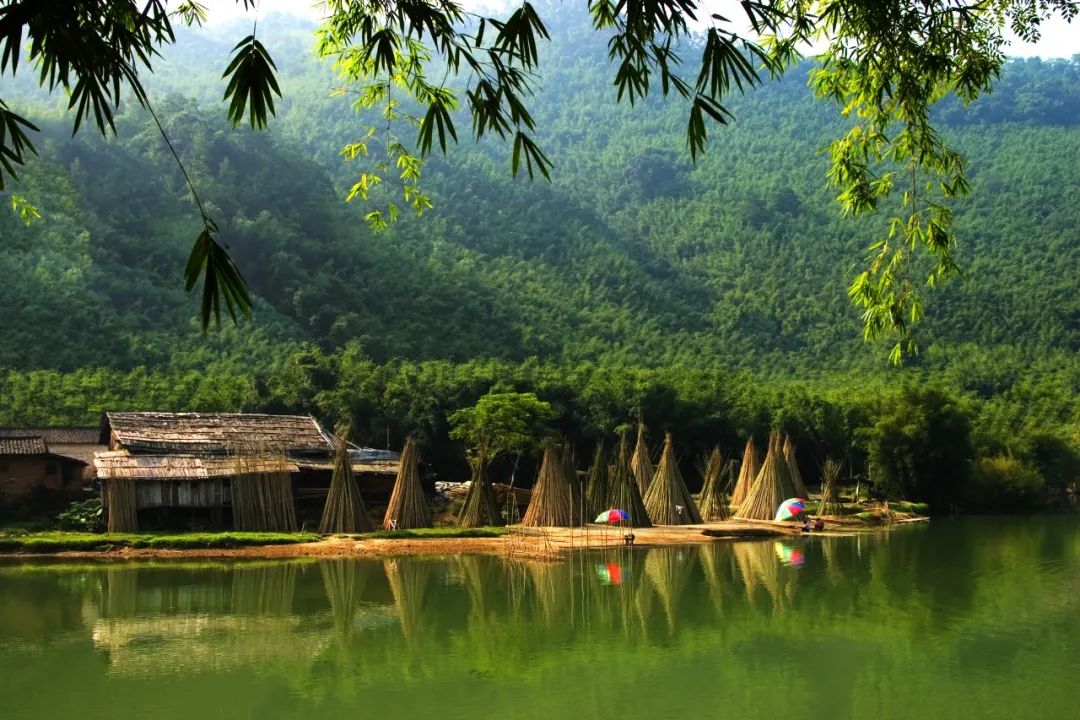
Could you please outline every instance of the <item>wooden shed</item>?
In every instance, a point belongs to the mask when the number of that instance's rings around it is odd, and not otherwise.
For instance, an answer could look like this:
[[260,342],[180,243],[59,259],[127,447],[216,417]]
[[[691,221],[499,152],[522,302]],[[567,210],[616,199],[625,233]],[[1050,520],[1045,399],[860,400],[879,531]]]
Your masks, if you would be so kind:
[[50,496],[58,501],[81,491],[85,461],[61,455],[52,451],[44,438],[39,435],[14,435],[0,436],[0,503],[10,505],[24,502],[38,493]]
[[[109,448],[96,454],[94,461],[106,504],[109,497],[109,484],[133,481],[135,506],[140,515],[156,526],[199,525],[231,526],[234,492],[238,479],[259,476],[287,477],[301,523],[320,513],[329,484],[332,465],[333,439],[312,416],[289,415],[208,413],[108,413],[103,416],[99,440]],[[385,494],[397,471],[397,453],[352,447],[353,467],[363,490]]]

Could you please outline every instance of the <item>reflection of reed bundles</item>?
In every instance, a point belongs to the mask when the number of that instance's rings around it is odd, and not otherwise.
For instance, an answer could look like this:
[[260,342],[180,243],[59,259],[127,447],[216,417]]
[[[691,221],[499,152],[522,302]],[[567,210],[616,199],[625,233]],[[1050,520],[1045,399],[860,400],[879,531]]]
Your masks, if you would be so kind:
[[737,507],[744,501],[760,470],[760,462],[752,436],[747,440],[739,472],[738,479],[732,492],[731,502],[732,506]]
[[729,584],[725,581],[725,571],[724,567],[730,560],[729,544],[722,545],[714,542],[701,544],[698,548],[698,558],[702,568],[711,603],[718,614],[723,613],[724,599]]
[[384,560],[384,570],[389,583],[402,632],[406,639],[411,642],[417,638],[424,623],[423,609],[425,596],[431,573],[431,565],[423,560],[405,557]]
[[523,563],[530,580],[539,611],[548,627],[563,626],[573,624],[574,620],[573,608],[575,597],[573,566],[570,562],[554,562],[528,561]]
[[323,583],[331,609],[334,624],[340,639],[348,635],[351,631],[358,601],[362,596],[371,573],[372,566],[370,562],[351,559],[335,559],[323,561],[319,563]]
[[137,614],[138,596],[138,569],[121,567],[117,568],[111,567],[106,570],[105,590],[101,610],[101,616],[108,618],[130,617]]
[[498,575],[494,561],[489,558],[475,555],[462,554],[455,557],[456,570],[460,576],[469,596],[470,604],[470,618],[480,621],[485,621],[492,609],[489,601],[496,587],[501,587],[501,579]]
[[644,572],[661,603],[666,618],[669,634],[674,632],[678,619],[680,601],[691,571],[691,553],[681,548],[655,548],[648,551],[644,563]]
[[774,609],[782,607],[783,598],[781,584],[780,560],[775,556],[774,541],[744,541],[731,544],[732,553],[746,589],[747,600],[751,605],[755,604],[759,589],[763,589],[771,601]]
[[292,611],[299,566],[293,563],[247,566],[237,565],[232,573],[232,611],[239,615],[289,615]]

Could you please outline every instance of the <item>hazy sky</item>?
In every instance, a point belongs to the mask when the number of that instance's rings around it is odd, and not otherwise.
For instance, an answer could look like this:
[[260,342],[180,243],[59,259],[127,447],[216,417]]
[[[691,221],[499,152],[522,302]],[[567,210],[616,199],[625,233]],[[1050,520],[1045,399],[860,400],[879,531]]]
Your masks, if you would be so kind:
[[[1069,58],[1080,53],[1080,22],[1069,24],[1059,18],[1055,18],[1044,26],[1042,39],[1038,43],[1030,44],[1014,39],[1008,51],[1008,55],[1028,57],[1039,56],[1045,58]],[[259,0],[260,13],[275,12],[297,15],[314,20],[320,19],[320,12],[313,7],[317,4],[307,0]],[[204,4],[209,8],[210,24],[216,24],[245,16],[242,5],[234,0],[205,0]],[[470,9],[497,8],[505,4],[504,0],[465,0],[461,3]],[[732,11],[721,13],[734,18],[739,11],[737,4]],[[732,0],[718,0],[717,5],[728,5]]]

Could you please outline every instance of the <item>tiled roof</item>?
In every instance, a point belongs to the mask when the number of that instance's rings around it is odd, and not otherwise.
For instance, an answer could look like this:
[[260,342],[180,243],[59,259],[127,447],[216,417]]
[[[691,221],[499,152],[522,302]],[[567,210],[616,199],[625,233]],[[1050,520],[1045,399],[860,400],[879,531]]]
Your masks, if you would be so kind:
[[46,427],[0,427],[0,438],[23,437],[37,436],[43,438],[47,444],[97,444],[101,430],[97,427],[48,426]]
[[48,454],[48,448],[44,439],[39,436],[25,436],[21,437],[0,437],[0,455],[44,455]]

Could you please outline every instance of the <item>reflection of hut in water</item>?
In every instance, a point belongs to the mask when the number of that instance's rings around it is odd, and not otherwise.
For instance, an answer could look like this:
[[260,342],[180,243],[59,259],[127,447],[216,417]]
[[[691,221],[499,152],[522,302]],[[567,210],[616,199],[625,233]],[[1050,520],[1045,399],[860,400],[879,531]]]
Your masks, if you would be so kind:
[[416,558],[403,557],[384,560],[384,569],[394,600],[402,633],[407,640],[411,642],[417,637],[424,624],[423,610],[425,597],[432,570],[431,564],[427,561]]

